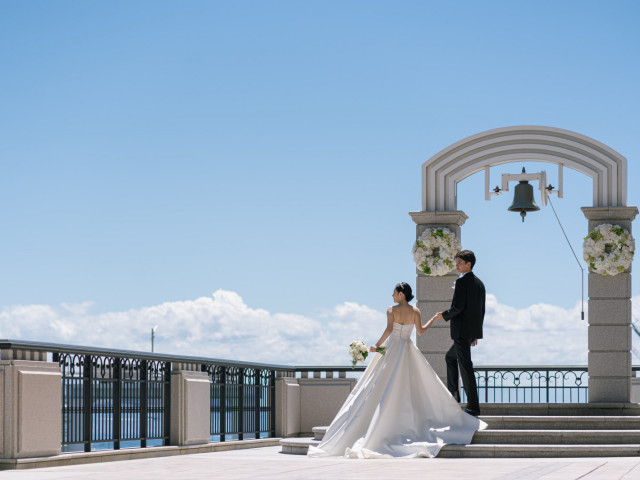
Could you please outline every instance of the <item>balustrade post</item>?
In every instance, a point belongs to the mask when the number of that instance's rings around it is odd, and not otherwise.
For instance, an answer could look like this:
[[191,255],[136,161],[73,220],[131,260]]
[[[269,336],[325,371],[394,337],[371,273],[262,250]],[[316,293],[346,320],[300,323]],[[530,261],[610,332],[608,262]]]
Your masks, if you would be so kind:
[[147,372],[148,363],[145,359],[140,362],[140,404],[139,429],[141,441],[141,447],[146,447],[147,436],[147,425],[148,421],[147,417],[148,413],[148,370]]
[[220,437],[221,441],[225,441],[226,435],[227,400],[227,388],[226,390],[227,374],[226,376],[227,368],[222,366],[221,376],[220,395]]
[[238,439],[243,441],[244,425],[244,389],[245,377],[244,379],[245,369],[240,367],[239,371],[238,400],[238,406],[239,410],[238,415]]
[[84,452],[91,452],[92,426],[92,366],[91,355],[87,354],[84,358],[83,369],[83,436]]
[[255,437],[256,439],[260,438],[260,415],[261,393],[262,389],[261,380],[260,370],[256,369],[256,373],[255,402],[255,426],[256,432]]
[[270,437],[274,437],[276,434],[276,374],[275,370],[271,370],[270,375],[269,397],[268,406],[270,411],[269,414],[270,421],[269,432]]
[[121,358],[117,357],[114,359],[113,384],[113,397],[112,401],[113,407],[113,421],[112,425],[114,442],[114,449],[120,449],[121,427],[121,370],[122,362]]

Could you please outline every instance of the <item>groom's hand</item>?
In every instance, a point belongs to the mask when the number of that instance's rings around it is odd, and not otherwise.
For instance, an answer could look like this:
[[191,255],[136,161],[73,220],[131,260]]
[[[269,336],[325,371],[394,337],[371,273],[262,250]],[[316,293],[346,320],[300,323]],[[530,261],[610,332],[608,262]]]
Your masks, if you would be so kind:
[[434,315],[434,317],[438,320],[444,319],[443,318],[442,312],[439,312]]
[[472,347],[477,345],[478,343],[478,339],[473,339],[470,344]]

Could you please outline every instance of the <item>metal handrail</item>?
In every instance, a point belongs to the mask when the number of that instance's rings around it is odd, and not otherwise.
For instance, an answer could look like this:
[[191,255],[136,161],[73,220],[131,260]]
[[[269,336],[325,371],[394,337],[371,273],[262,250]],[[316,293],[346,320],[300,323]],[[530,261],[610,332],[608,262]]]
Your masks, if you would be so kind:
[[[348,371],[361,372],[365,370],[366,366],[360,365],[353,367],[349,365],[309,366],[258,363],[196,356],[162,354],[138,351],[92,347],[64,344],[18,340],[0,339],[0,350],[7,349],[22,349],[42,352],[61,353],[88,354],[123,357],[124,358],[137,358],[145,360],[168,361],[180,363],[215,364],[242,367],[271,369],[291,372],[308,371],[314,372],[321,371]],[[586,369],[587,365],[475,365],[474,370],[510,370],[514,371],[531,370],[580,369]],[[633,365],[631,371],[640,371],[640,365]]]
[[268,364],[194,356],[162,354],[138,351],[113,349],[62,344],[41,342],[37,342],[18,340],[0,339],[0,350],[9,349],[29,350],[40,352],[62,353],[87,354],[109,356],[115,356],[125,358],[135,358],[143,360],[163,361],[167,362],[205,364],[215,364],[240,367],[243,368],[258,368],[288,371],[295,371],[295,367],[288,365]]

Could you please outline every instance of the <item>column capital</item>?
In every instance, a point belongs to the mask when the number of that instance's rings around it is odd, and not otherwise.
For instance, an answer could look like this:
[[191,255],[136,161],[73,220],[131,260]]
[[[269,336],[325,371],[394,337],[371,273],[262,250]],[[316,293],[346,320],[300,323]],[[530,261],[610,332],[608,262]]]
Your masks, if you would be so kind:
[[581,207],[581,209],[586,218],[591,221],[614,221],[618,220],[623,221],[633,221],[639,212],[637,206],[627,206],[625,207]]
[[431,211],[409,212],[409,214],[417,225],[453,225],[462,226],[469,217],[462,211]]

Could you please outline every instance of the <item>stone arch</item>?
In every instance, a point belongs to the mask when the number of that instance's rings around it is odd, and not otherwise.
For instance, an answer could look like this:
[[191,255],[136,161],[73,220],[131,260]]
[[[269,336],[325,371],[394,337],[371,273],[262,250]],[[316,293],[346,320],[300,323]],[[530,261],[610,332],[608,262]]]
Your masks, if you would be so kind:
[[422,165],[422,211],[457,211],[456,187],[457,183],[489,166],[522,161],[537,161],[557,164],[579,171],[593,179],[593,207],[621,207],[627,204],[626,158],[609,147],[589,137],[567,130],[552,127],[538,126],[514,126],[491,130],[470,136],[451,145],[433,156]]
[[[637,206],[627,206],[627,174],[625,157],[602,143],[583,135],[568,130],[542,126],[513,126],[486,131],[460,140],[436,154],[422,165],[422,211],[409,213],[416,224],[416,238],[420,237],[426,228],[446,226],[460,236],[462,226],[468,218],[464,212],[457,210],[456,185],[461,181],[477,172],[495,165],[527,161],[549,162],[576,170],[593,179],[593,206],[581,208],[588,221],[588,231],[603,223],[619,224],[631,232],[632,222],[638,213]],[[603,276],[589,272],[589,313],[588,348],[589,402],[629,402],[631,397],[631,269],[614,276]],[[443,311],[450,305],[452,293],[451,286],[455,276],[455,272],[439,277],[427,276],[417,269],[417,304],[425,321],[438,311]],[[418,346],[440,377],[446,382],[444,355],[451,345],[448,325],[442,323],[431,326],[430,334],[417,338]]]

